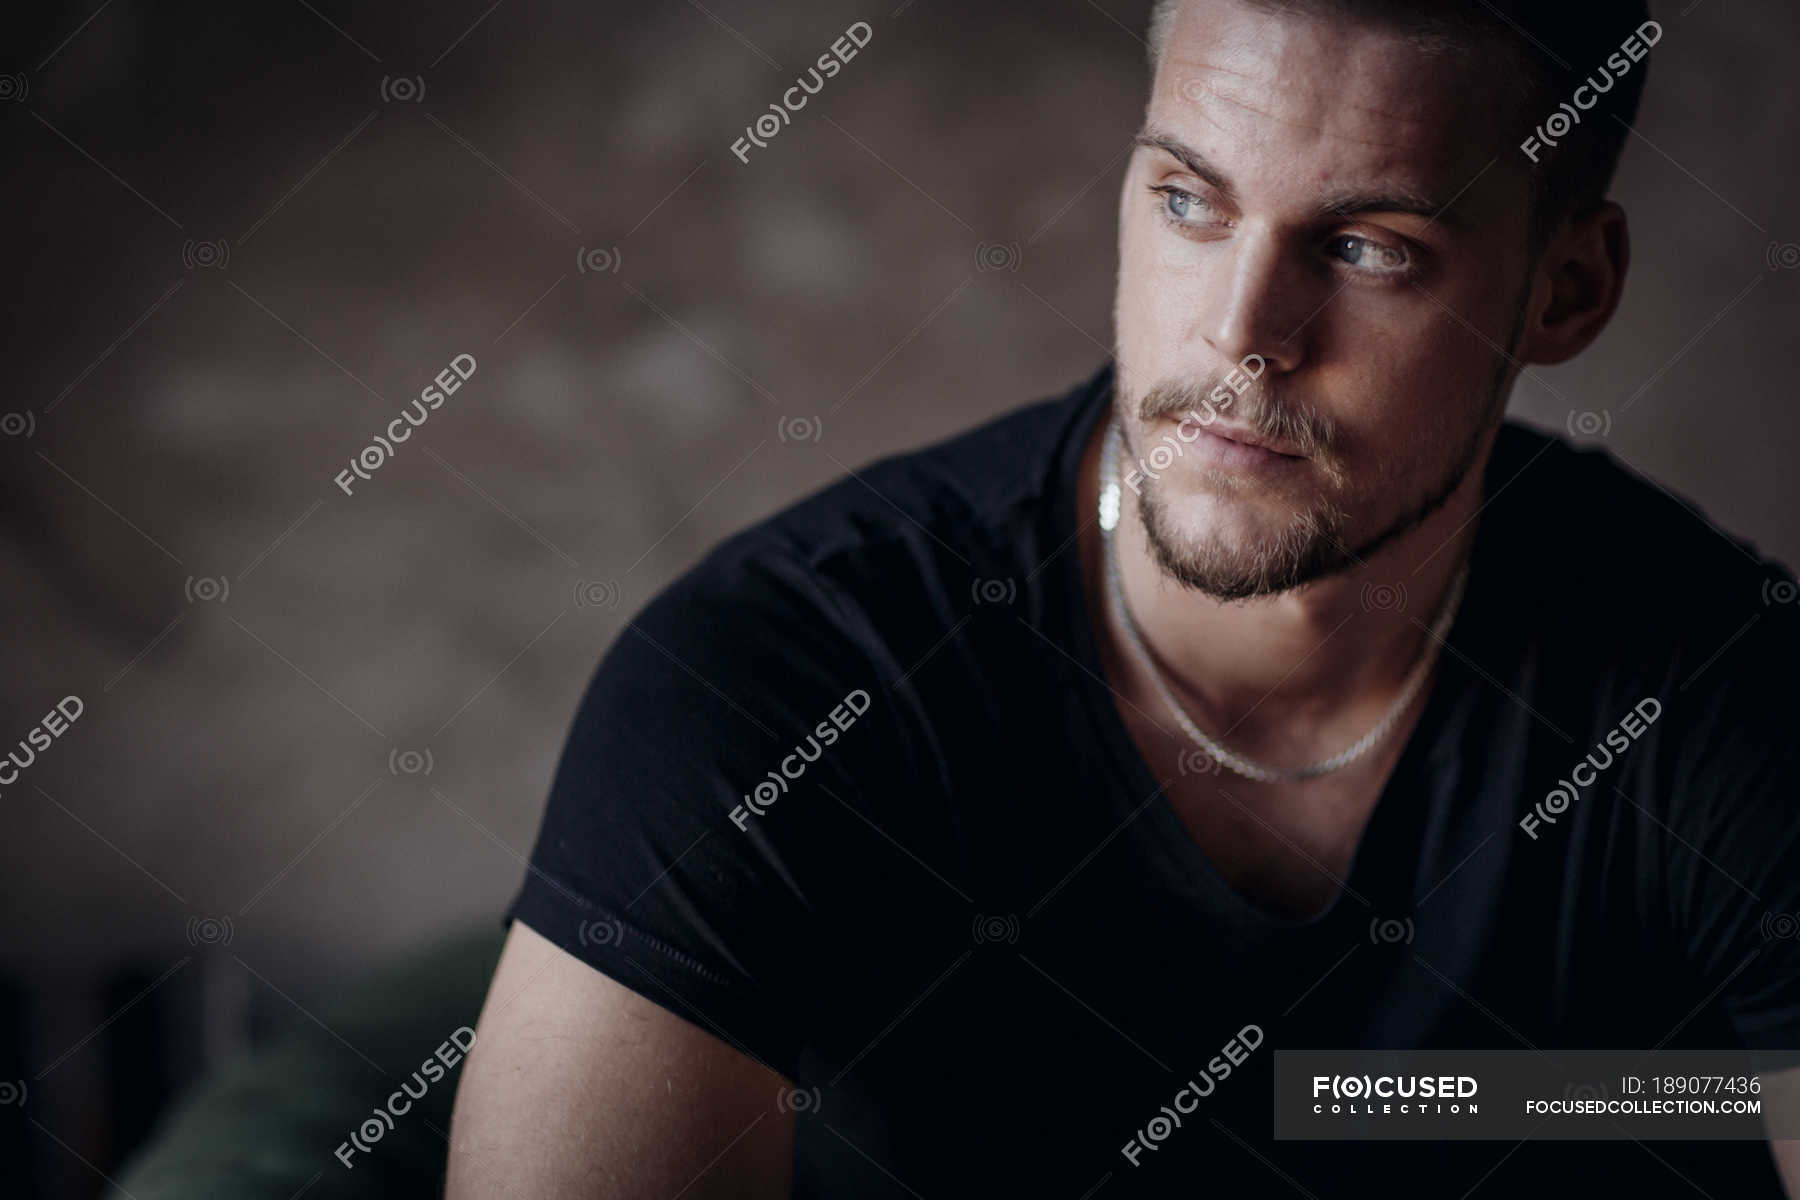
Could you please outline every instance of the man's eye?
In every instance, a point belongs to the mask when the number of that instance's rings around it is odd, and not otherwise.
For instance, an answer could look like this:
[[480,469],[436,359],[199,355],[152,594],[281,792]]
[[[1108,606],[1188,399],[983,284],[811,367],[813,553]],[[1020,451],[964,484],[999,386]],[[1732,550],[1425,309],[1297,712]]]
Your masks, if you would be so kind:
[[1344,235],[1333,239],[1331,245],[1332,255],[1366,272],[1376,274],[1401,274],[1410,266],[1410,259],[1404,251],[1356,235]]
[[1212,211],[1211,206],[1201,198],[1173,185],[1152,187],[1151,191],[1162,195],[1165,216],[1175,224],[1190,224],[1209,215]]

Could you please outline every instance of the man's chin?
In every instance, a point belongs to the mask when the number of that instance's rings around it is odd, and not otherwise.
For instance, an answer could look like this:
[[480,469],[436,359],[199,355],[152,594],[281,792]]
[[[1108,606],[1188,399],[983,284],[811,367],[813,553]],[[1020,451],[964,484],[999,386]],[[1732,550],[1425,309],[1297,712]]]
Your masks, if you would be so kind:
[[1144,509],[1155,511],[1160,525],[1172,539],[1185,544],[1212,543],[1225,552],[1239,551],[1279,537],[1281,533],[1302,520],[1303,510],[1286,491],[1274,490],[1250,480],[1219,479],[1210,473],[1200,478],[1181,480],[1178,487],[1159,486],[1145,495]]
[[1144,530],[1152,555],[1165,575],[1181,585],[1222,601],[1282,593],[1345,566],[1339,533],[1317,515],[1300,512],[1281,500],[1252,496],[1204,494],[1150,497],[1143,507]]

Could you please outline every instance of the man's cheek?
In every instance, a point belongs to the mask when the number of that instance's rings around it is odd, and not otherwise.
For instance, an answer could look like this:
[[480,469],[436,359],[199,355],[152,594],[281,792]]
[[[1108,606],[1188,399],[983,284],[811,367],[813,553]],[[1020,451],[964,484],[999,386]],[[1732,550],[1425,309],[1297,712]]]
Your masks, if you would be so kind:
[[1140,289],[1160,267],[1156,254],[1156,231],[1145,227],[1146,223],[1141,216],[1133,214],[1125,217],[1121,250],[1121,285]]
[[1142,350],[1157,343],[1164,343],[1178,335],[1179,319],[1175,307],[1165,303],[1166,289],[1156,277],[1154,271],[1146,269],[1142,263],[1131,262],[1121,264],[1117,302],[1118,336],[1128,349]]

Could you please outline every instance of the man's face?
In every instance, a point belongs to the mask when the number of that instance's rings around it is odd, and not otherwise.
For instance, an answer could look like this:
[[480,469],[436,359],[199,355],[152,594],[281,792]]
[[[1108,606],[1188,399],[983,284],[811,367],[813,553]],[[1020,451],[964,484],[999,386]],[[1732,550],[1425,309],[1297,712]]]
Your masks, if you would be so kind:
[[[1436,510],[1475,465],[1503,409],[1526,291],[1529,179],[1505,154],[1502,116],[1512,97],[1504,53],[1432,55],[1392,34],[1351,24],[1278,14],[1232,0],[1190,0],[1172,29],[1121,195],[1115,405],[1127,442],[1119,473],[1134,487],[1157,561],[1178,581],[1223,599],[1282,591],[1357,561]],[[1268,449],[1222,440],[1219,433],[1255,435]]]

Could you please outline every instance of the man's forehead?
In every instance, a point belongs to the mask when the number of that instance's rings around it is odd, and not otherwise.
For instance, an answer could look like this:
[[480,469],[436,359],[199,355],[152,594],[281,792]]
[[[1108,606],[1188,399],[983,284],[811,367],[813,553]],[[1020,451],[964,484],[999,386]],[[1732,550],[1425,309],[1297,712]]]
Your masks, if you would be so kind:
[[1219,0],[1185,5],[1165,45],[1152,96],[1148,124],[1189,134],[1186,140],[1225,151],[1244,146],[1271,155],[1303,154],[1323,167],[1332,164],[1357,174],[1372,172],[1400,176],[1422,187],[1460,186],[1500,153],[1507,100],[1503,65],[1498,55],[1428,49],[1400,35],[1347,22],[1270,13],[1248,4]]

